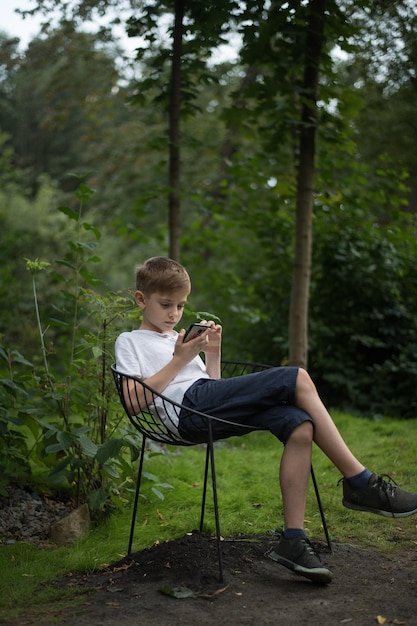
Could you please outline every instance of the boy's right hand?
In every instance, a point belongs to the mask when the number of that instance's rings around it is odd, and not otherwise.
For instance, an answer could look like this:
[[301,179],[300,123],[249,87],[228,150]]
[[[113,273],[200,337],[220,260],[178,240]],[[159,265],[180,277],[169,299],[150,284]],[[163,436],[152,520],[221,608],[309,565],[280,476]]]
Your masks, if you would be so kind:
[[207,348],[208,340],[208,330],[203,332],[202,334],[184,343],[185,329],[182,329],[179,333],[174,350],[174,356],[180,358],[187,363],[191,361],[199,354]]

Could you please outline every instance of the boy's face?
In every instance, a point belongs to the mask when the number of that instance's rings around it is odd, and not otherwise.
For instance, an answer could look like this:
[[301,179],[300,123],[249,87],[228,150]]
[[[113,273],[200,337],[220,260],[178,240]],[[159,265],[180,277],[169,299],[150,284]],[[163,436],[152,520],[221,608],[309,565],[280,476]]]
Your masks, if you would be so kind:
[[190,291],[183,290],[166,293],[157,292],[147,296],[142,291],[135,291],[135,299],[137,304],[142,311],[143,315],[142,322],[140,328],[143,330],[150,330],[162,333],[171,332],[180,321]]

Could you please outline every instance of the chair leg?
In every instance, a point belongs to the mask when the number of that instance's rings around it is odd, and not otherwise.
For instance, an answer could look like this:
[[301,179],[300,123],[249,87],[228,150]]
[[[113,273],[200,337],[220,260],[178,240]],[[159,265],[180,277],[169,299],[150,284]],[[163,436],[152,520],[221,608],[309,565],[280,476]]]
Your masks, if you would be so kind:
[[326,539],[327,545],[329,549],[330,553],[332,553],[332,546],[325,516],[317,483],[312,464],[311,466],[311,475],[313,484],[320,513],[323,527]]
[[127,555],[129,556],[132,551],[132,546],[137,512],[138,502],[140,491],[142,473],[145,450],[146,441],[146,437],[143,435],[139,462],[139,466],[137,479],[134,503],[131,522],[130,534],[129,539],[128,550]]
[[210,448],[208,443],[206,449],[205,471],[204,476],[204,482],[202,500],[200,522],[199,529],[201,533],[203,531],[203,527],[205,511],[207,488],[208,474],[210,454]]
[[211,422],[209,425],[209,441],[206,448],[206,454],[204,480],[200,521],[200,532],[203,532],[203,527],[206,501],[209,465],[210,463],[214,507],[216,531],[216,538],[218,558],[219,568],[219,581],[223,582],[224,578],[223,573],[223,563],[221,551],[221,536],[219,516],[218,507],[217,488],[214,455],[214,448],[212,436]]
[[216,476],[215,469],[214,450],[211,421],[209,421],[209,440],[208,447],[211,465],[212,487],[216,529],[216,537],[219,571],[219,581],[224,582],[223,569],[223,562],[221,550],[221,538],[219,514],[218,506],[217,491]]

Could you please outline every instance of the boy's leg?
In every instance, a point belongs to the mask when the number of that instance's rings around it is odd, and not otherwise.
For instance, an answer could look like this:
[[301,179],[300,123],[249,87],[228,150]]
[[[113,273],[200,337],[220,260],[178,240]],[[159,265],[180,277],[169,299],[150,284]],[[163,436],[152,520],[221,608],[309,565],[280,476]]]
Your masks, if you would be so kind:
[[[297,368],[275,368],[264,373],[220,381],[207,381],[192,387],[185,397],[183,403],[193,408],[217,415],[224,419],[235,421],[235,428],[227,423],[212,422],[215,439],[241,434],[251,431],[241,428],[240,423],[258,429],[269,430],[285,444],[280,467],[280,477],[284,514],[284,532],[276,548],[268,554],[271,558],[295,572],[319,584],[328,584],[332,577],[331,573],[321,562],[303,531],[304,525],[306,499],[311,466],[313,426],[310,416],[306,412],[294,407],[294,391],[296,386]],[[198,441],[204,441],[206,428],[204,419],[200,420],[185,411],[181,414],[180,427],[182,436]]]
[[354,510],[371,512],[388,517],[399,518],[408,516],[417,513],[417,494],[400,489],[388,475],[379,476],[369,471],[352,453],[346,444],[322,402],[311,379],[305,370],[300,369],[297,378],[295,397],[296,406],[307,412],[312,417],[314,424],[314,441],[343,474],[343,505]]
[[282,495],[284,514],[284,531],[275,550],[269,551],[268,556],[299,575],[303,576],[318,584],[328,584],[332,578],[331,572],[323,565],[304,532],[305,506],[310,472],[313,434],[313,424],[307,420],[295,428],[286,443],[281,460],[280,473],[280,483]]
[[306,500],[311,466],[313,427],[311,422],[304,422],[293,431],[286,444],[281,458],[280,471],[280,484],[283,502],[284,516],[284,528],[301,529],[304,527],[305,511]]
[[312,417],[314,424],[314,441],[345,477],[355,476],[364,470],[364,465],[357,460],[346,444],[328,412],[322,402],[317,392],[315,385],[306,371],[301,368],[298,373],[295,395],[295,402],[296,406],[304,410]]

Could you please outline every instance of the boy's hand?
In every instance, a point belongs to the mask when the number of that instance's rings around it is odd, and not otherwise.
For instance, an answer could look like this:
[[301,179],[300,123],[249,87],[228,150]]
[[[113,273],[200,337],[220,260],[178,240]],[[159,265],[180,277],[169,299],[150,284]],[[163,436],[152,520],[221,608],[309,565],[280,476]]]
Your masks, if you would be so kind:
[[185,329],[182,329],[179,333],[174,350],[174,356],[180,358],[186,363],[190,362],[193,359],[199,354],[205,350],[208,342],[208,330],[203,332],[202,334],[184,342]]
[[202,352],[212,355],[220,355],[222,327],[213,321],[202,320],[202,324],[206,324],[210,327],[200,335],[184,343],[183,341],[185,333],[184,329],[181,330],[175,346],[174,355],[183,359],[187,362],[191,361],[196,356]]
[[208,323],[210,327],[204,334],[206,335],[207,339],[203,352],[207,355],[220,355],[221,349],[222,330],[222,326],[211,321],[209,322],[202,322],[204,323]]
[[203,351],[205,353],[206,359],[205,357],[206,370],[210,378],[216,379],[221,378],[221,367],[220,363],[221,355],[221,349],[222,327],[218,324],[216,324],[212,321],[208,322],[210,328],[204,333],[207,339]]

